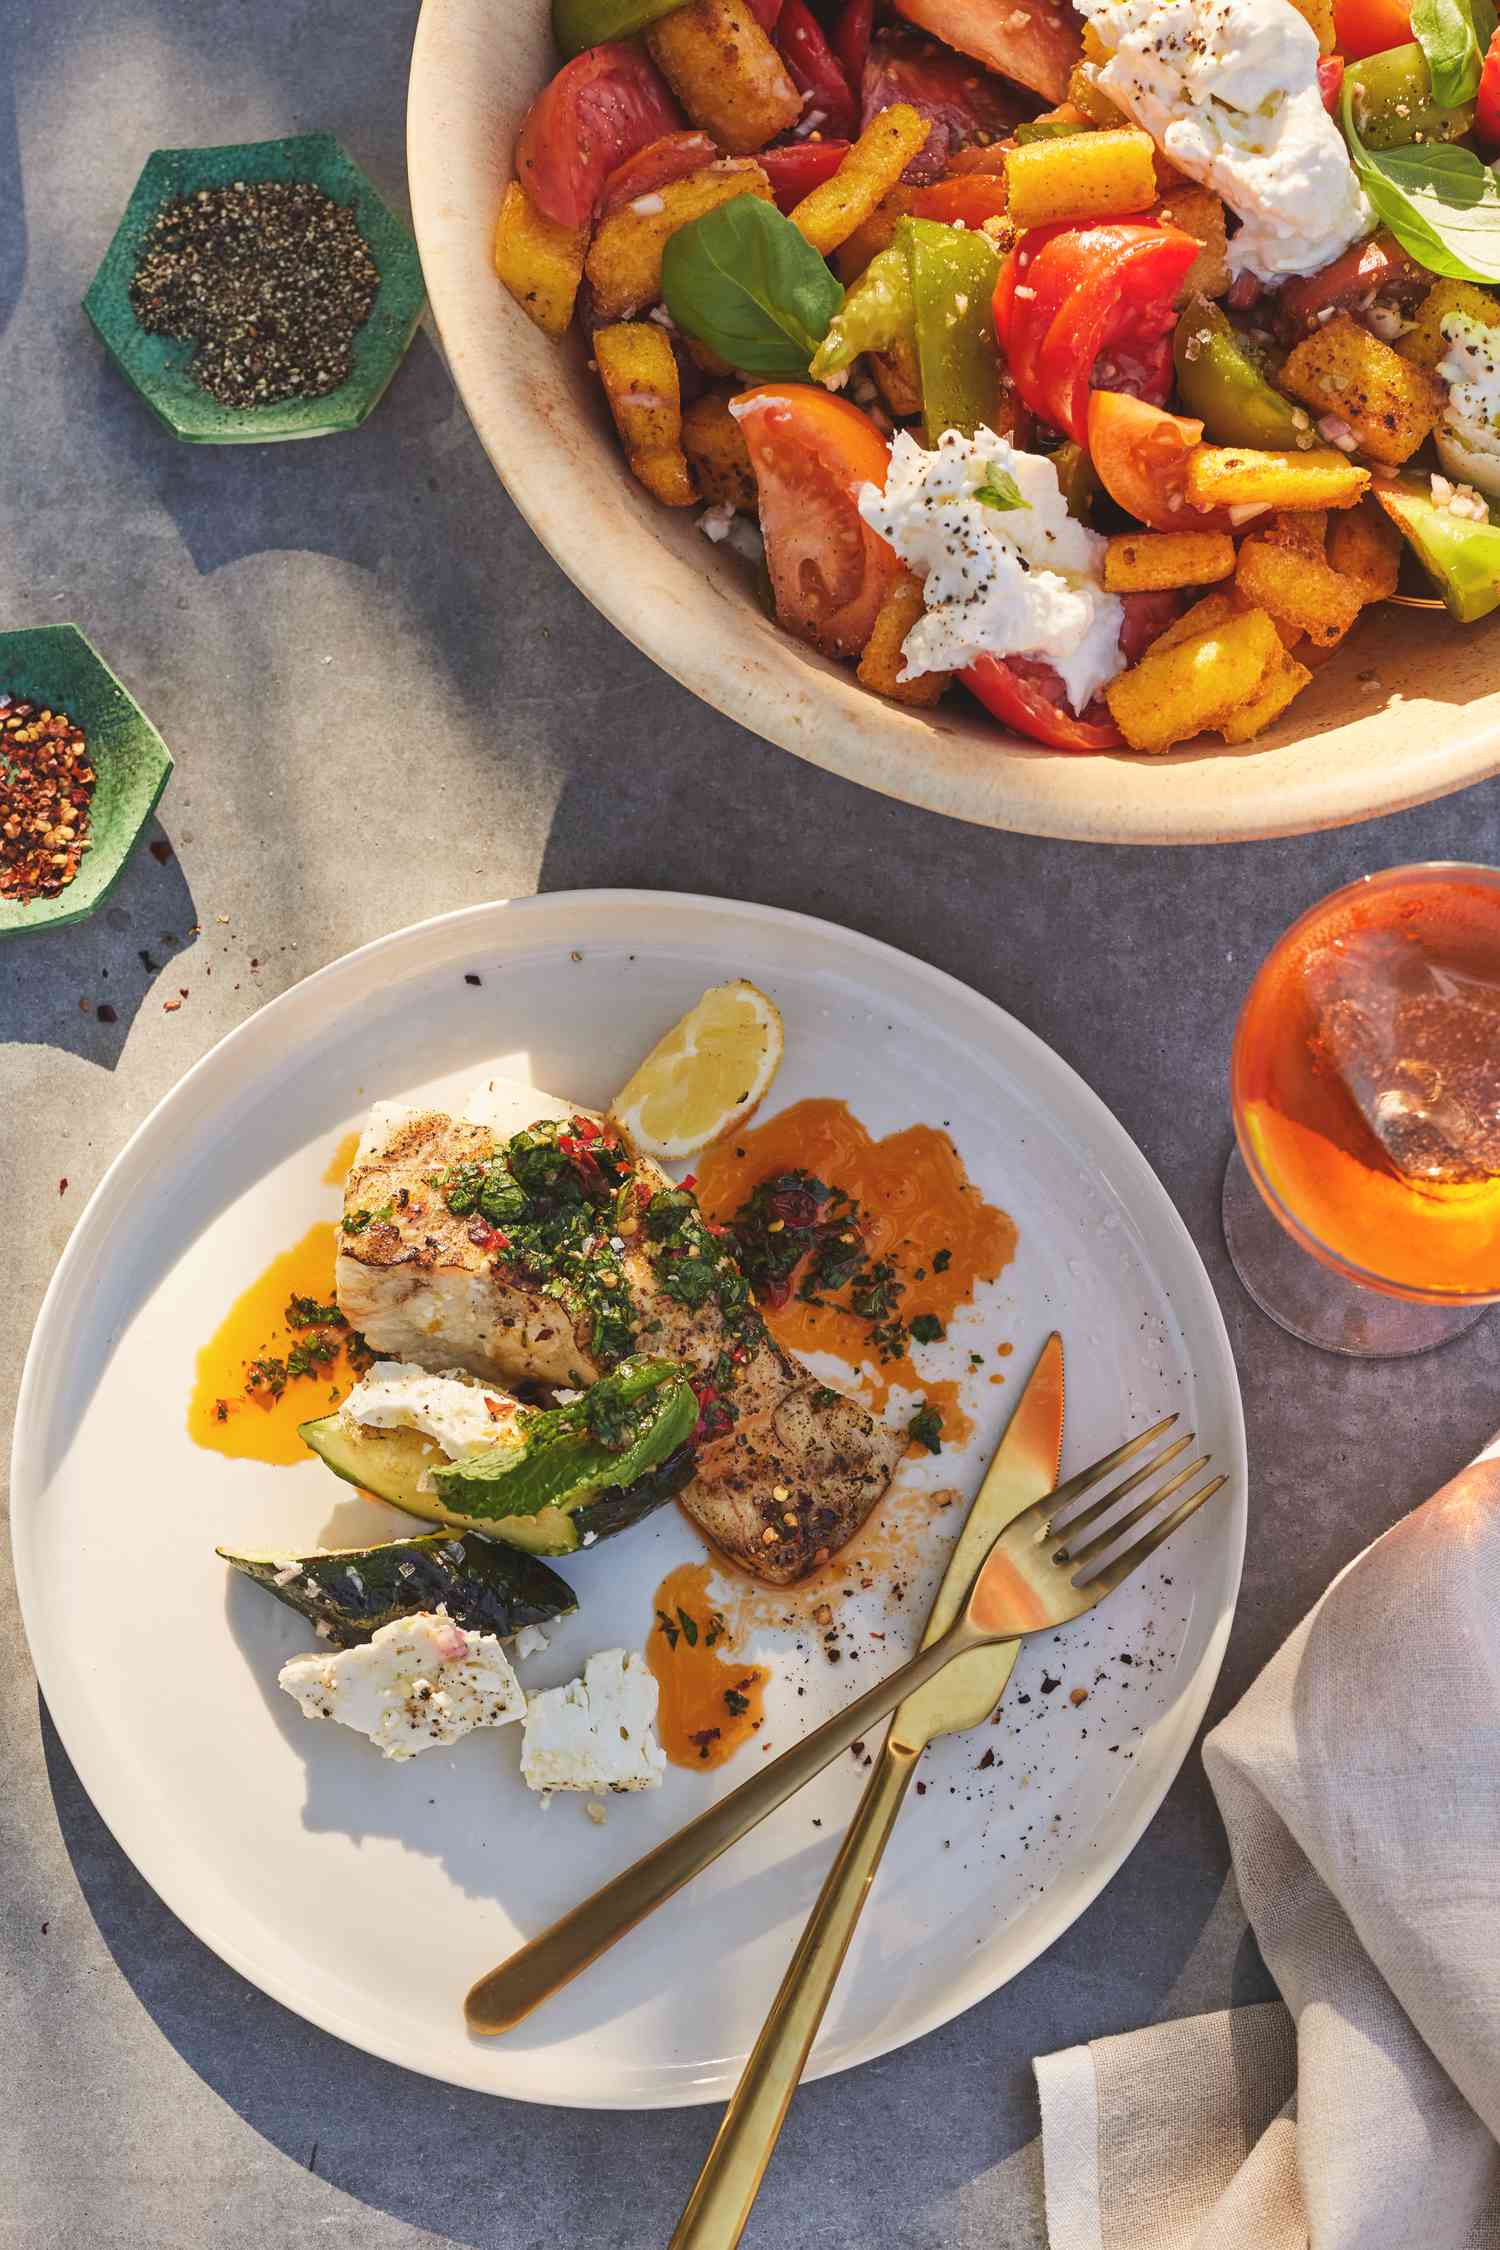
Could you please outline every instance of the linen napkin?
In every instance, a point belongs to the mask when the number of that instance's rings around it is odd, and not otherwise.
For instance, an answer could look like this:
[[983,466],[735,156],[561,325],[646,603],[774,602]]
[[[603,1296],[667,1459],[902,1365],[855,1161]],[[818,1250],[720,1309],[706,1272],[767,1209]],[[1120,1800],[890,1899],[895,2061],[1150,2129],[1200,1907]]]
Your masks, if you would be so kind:
[[1366,1550],[1344,1571],[1204,1746],[1204,1761],[1228,1832],[1239,1896],[1284,2001],[1163,2024],[1037,2060],[1050,2250],[1500,2250],[1500,1437],[1477,1462]]

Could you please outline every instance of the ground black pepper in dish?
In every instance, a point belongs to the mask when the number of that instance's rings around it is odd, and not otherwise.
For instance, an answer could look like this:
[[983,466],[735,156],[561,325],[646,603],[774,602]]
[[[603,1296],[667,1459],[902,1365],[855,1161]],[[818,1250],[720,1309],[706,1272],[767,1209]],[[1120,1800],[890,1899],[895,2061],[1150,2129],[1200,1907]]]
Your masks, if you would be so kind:
[[350,206],[338,204],[310,181],[266,181],[207,188],[165,205],[151,225],[130,290],[131,305],[145,330],[198,344],[188,371],[198,385],[226,408],[239,409],[328,394],[351,373],[354,338],[372,310],[380,278]]
[[63,713],[10,697],[0,688],[0,898],[23,903],[58,895],[76,874],[89,840],[89,805],[96,779],[84,733]]

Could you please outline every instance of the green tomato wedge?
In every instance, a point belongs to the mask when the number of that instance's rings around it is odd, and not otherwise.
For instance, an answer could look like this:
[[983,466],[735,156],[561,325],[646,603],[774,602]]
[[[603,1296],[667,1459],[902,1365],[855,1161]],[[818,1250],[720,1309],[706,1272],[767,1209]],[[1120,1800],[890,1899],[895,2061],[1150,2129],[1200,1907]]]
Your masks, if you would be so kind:
[[1374,497],[1403,534],[1452,615],[1462,623],[1474,622],[1500,607],[1500,525],[1457,518],[1416,487],[1392,484],[1373,487]]
[[602,42],[626,39],[686,4],[688,0],[553,0],[552,21],[554,36],[563,53],[570,58]]
[[913,344],[915,319],[909,259],[904,248],[894,246],[877,253],[847,293],[810,362],[809,373],[817,382],[850,367],[862,353],[888,350],[903,341]]
[[1414,42],[1380,52],[1348,67],[1344,83],[1349,90],[1355,124],[1366,148],[1377,150],[1458,140],[1471,130],[1475,113],[1472,100],[1446,109],[1435,100],[1428,62],[1420,45]]
[[1310,417],[1274,388],[1218,304],[1193,296],[1180,315],[1174,339],[1174,360],[1178,385],[1185,413],[1203,422],[1207,436],[1215,443],[1258,450],[1289,451],[1310,448],[1315,442]]

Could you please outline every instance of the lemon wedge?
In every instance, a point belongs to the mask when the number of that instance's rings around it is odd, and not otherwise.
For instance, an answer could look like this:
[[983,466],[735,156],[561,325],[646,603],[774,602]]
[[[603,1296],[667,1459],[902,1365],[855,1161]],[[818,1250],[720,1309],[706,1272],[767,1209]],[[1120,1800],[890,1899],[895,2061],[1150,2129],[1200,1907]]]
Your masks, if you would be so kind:
[[610,1114],[638,1150],[663,1163],[688,1159],[744,1121],[764,1098],[781,1063],[784,1041],[782,1018],[774,1003],[752,982],[739,980],[709,989],[657,1044],[610,1104]]

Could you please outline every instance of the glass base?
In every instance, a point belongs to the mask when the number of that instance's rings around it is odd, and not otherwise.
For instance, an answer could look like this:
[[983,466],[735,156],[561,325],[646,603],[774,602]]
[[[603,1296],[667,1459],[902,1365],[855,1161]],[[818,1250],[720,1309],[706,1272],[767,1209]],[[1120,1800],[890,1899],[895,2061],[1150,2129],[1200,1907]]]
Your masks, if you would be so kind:
[[1493,1308],[1487,1304],[1451,1307],[1412,1302],[1351,1282],[1302,1249],[1273,1216],[1236,1148],[1230,1157],[1223,1188],[1222,1219],[1225,1242],[1237,1274],[1253,1301],[1285,1332],[1319,1349],[1355,1358],[1389,1358],[1413,1356],[1435,1349],[1466,1332]]

